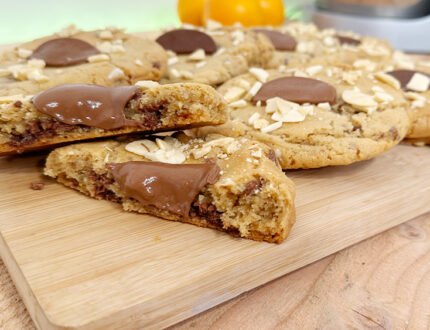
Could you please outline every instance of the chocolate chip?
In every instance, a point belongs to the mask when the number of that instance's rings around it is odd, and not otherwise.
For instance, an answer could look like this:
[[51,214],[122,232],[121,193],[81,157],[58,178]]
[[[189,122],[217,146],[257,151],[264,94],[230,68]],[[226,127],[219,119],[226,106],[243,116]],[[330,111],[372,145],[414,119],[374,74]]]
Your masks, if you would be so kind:
[[199,49],[203,49],[206,54],[212,54],[218,49],[213,39],[208,35],[202,32],[196,30],[182,29],[177,29],[168,32],[164,34],[155,40],[165,49],[173,51],[178,54],[189,54]]
[[82,40],[73,38],[58,38],[46,42],[40,45],[32,54],[29,58],[45,60],[46,66],[51,66],[58,67],[74,65],[86,62],[88,57],[93,55],[100,54],[99,50],[90,44]]
[[410,81],[416,72],[417,73],[422,74],[430,78],[430,75],[427,74],[422,72],[411,70],[394,70],[396,71],[391,71],[386,73],[397,79],[400,83],[403,90],[407,90],[407,86]]
[[22,108],[20,107],[24,104],[19,100],[14,102],[14,106],[17,108]]
[[357,46],[361,44],[361,42],[360,40],[349,37],[338,35],[336,36],[339,41],[341,45],[347,44],[348,45]]
[[253,180],[247,183],[243,192],[243,195],[248,196],[252,194],[255,194],[255,192],[261,190],[262,186],[265,184],[266,180],[263,178],[258,178],[260,179]]
[[297,77],[283,77],[268,82],[263,85],[259,91],[253,98],[253,102],[257,102],[259,101],[266,102],[269,98],[279,97],[289,101],[301,104],[306,103],[316,104],[320,103],[329,102],[330,104],[334,104],[336,100],[336,91],[334,87],[325,82],[318,80],[309,78]]
[[276,49],[282,51],[293,51],[296,49],[297,43],[295,39],[287,33],[283,33],[276,31],[264,29],[254,29],[255,32],[264,34],[265,36],[269,38],[275,48]]
[[41,182],[34,182],[30,183],[30,188],[33,190],[41,190],[43,189],[45,184]]

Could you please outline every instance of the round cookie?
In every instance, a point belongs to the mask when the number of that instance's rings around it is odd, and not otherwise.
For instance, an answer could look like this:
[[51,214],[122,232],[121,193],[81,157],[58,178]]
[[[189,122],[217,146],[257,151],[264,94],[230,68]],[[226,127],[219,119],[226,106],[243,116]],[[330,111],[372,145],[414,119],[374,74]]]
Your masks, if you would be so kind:
[[104,30],[83,32],[71,27],[56,34],[19,45],[14,49],[3,53],[0,57],[0,96],[21,94],[25,95],[34,94],[46,89],[63,84],[72,83],[85,83],[109,86],[132,84],[140,80],[159,80],[165,72],[167,65],[167,55],[161,46],[151,40],[146,40],[123,32],[114,28]]
[[409,118],[406,111],[406,102],[401,92],[373,78],[371,74],[365,72],[349,71],[333,66],[290,67],[282,72],[278,70],[254,70],[250,73],[232,79],[219,88],[219,92],[223,94],[229,106],[230,121],[218,127],[205,127],[197,130],[196,135],[201,136],[215,132],[231,136],[248,136],[265,143],[276,151],[283,169],[314,168],[332,165],[345,165],[374,157],[396,145],[403,139],[409,129]]
[[169,54],[168,69],[166,76],[162,82],[167,83],[186,81],[204,83],[214,86],[219,85],[236,76],[245,73],[250,67],[257,66],[267,67],[274,54],[274,48],[268,38],[255,32],[233,27],[221,27],[214,29],[205,29],[187,25],[183,28],[166,31],[158,36],[157,40]]
[[387,80],[387,82],[402,90],[405,97],[409,102],[408,112],[411,122],[411,127],[406,137],[410,139],[418,139],[421,141],[427,141],[430,137],[430,67],[427,67],[416,61],[410,69],[399,69],[397,65],[396,68],[384,73],[394,78],[398,83],[394,83]]
[[276,50],[275,55],[268,67],[272,68],[276,68],[281,65],[328,64],[337,63],[345,65],[352,65],[355,63],[359,67],[363,65],[363,60],[371,60],[377,62],[388,60],[393,53],[392,49],[387,42],[373,38],[361,36],[351,32],[339,32],[332,29],[319,30],[314,24],[309,24],[298,22],[292,22],[277,28],[268,29],[267,27],[258,29],[259,33],[263,33],[271,39],[274,44]]

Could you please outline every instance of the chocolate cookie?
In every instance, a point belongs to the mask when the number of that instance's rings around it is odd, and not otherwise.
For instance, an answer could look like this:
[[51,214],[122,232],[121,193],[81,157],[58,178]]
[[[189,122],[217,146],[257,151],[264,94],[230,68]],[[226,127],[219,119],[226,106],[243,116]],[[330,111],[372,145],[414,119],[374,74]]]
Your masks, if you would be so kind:
[[261,241],[280,243],[287,237],[295,221],[294,199],[295,195],[295,186],[282,172],[271,149],[265,145],[245,138],[235,139],[218,135],[208,136],[204,139],[191,139],[182,133],[174,137],[154,137],[138,140],[116,140],[72,145],[54,150],[47,158],[45,170],[45,174],[56,179],[65,185],[97,199],[104,199],[120,203],[125,210],[150,214],[169,220],[183,222],[224,231],[231,235]]
[[46,89],[63,84],[74,83],[85,83],[112,86],[132,84],[140,80],[159,80],[166,70],[167,64],[167,56],[162,47],[152,40],[147,40],[124,33],[120,30],[113,28],[103,30],[86,32],[77,30],[72,27],[57,34],[22,44],[0,55],[0,96],[7,96],[21,94],[35,94]]
[[191,83],[161,85],[152,81],[142,81],[133,86],[122,86],[108,87],[84,84],[70,84],[57,86],[40,93],[35,96],[22,96],[0,97],[0,155],[22,152],[67,142],[116,135],[134,132],[152,132],[194,127],[211,124],[215,125],[225,122],[225,104],[220,95],[210,86]]
[[247,74],[234,78],[220,87],[219,91],[227,101],[230,121],[218,127],[204,127],[197,130],[199,137],[211,133],[218,133],[235,137],[246,136],[265,143],[276,151],[283,169],[314,168],[332,165],[344,165],[374,157],[394,146],[402,140],[409,129],[409,120],[406,110],[407,104],[400,91],[373,78],[371,74],[363,71],[347,70],[338,67],[318,65],[320,66],[301,66],[287,67],[284,71],[256,69]]

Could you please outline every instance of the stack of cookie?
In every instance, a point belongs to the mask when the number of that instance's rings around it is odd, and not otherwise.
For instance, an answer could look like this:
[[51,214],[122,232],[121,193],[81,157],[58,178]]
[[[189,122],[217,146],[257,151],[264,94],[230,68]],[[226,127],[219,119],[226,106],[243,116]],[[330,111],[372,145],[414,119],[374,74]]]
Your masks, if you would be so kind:
[[[121,203],[124,209],[220,230],[232,235],[255,240],[280,243],[287,237],[295,221],[295,186],[282,170],[344,165],[374,157],[396,145],[406,137],[419,144],[430,141],[430,63],[415,61],[392,49],[386,42],[349,33],[339,33],[333,30],[319,30],[313,25],[293,22],[276,29],[211,26],[203,29],[191,26],[161,31],[152,38],[141,39],[114,28],[99,31],[83,32],[70,27],[55,35],[24,44],[4,53],[0,60],[0,154],[4,155],[68,144],[51,152],[46,161],[45,174],[91,197]],[[97,142],[71,143],[98,138]]]

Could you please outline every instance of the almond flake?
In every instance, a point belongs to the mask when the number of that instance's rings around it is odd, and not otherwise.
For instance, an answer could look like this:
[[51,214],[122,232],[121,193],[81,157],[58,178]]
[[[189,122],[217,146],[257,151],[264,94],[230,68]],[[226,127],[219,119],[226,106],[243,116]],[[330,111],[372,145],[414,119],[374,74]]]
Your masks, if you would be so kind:
[[188,56],[188,60],[191,61],[200,61],[204,60],[206,55],[205,56],[205,51],[202,49],[198,49]]
[[116,68],[112,70],[108,76],[108,79],[111,80],[115,81],[120,80],[125,77],[125,73],[120,68]]
[[268,133],[276,130],[280,128],[281,126],[282,128],[282,122],[276,122],[263,128],[261,130],[262,133]]
[[254,121],[258,119],[259,117],[260,119],[260,114],[257,112],[254,113],[249,117],[248,122],[251,126],[254,122]]
[[247,102],[245,100],[241,99],[242,100],[238,100],[233,102],[229,104],[229,107],[236,108],[242,108],[246,106],[247,104]]
[[177,57],[170,57],[169,59],[168,57],[167,64],[170,65],[168,66],[173,65],[179,62],[179,58]]
[[377,109],[377,104],[373,97],[367,94],[362,93],[362,92],[351,90],[347,90],[342,93],[342,99],[347,103],[351,105],[360,110],[362,110],[370,113]]
[[153,88],[159,86],[159,83],[155,81],[147,80],[136,81],[135,86],[136,86],[143,90]]
[[246,91],[242,88],[233,86],[234,87],[229,88],[227,92],[225,93],[224,98],[225,99],[227,103],[231,103],[241,98],[245,92]]
[[321,65],[317,65],[315,66],[311,66],[307,68],[306,68],[305,72],[306,71],[308,75],[313,76],[316,74],[317,74],[322,71],[323,67]]
[[33,52],[30,50],[19,48],[18,49],[18,56],[21,58],[25,59],[29,57]]
[[250,68],[249,71],[252,75],[256,77],[260,82],[264,83],[266,82],[268,77],[269,77],[269,73],[265,70],[260,68]]
[[98,55],[93,55],[88,57],[87,59],[89,63],[95,63],[99,62],[108,61],[110,60],[110,57],[106,54],[96,54]]
[[261,129],[266,127],[269,126],[269,122],[265,119],[263,118],[259,118],[255,120],[254,119],[253,126],[256,129]]
[[263,84],[260,82],[255,82],[254,84],[249,91],[248,94],[253,97],[256,95],[261,88]]
[[382,82],[387,84],[397,89],[400,89],[401,86],[399,81],[397,79],[390,75],[382,72],[379,72],[374,74],[375,78]]

